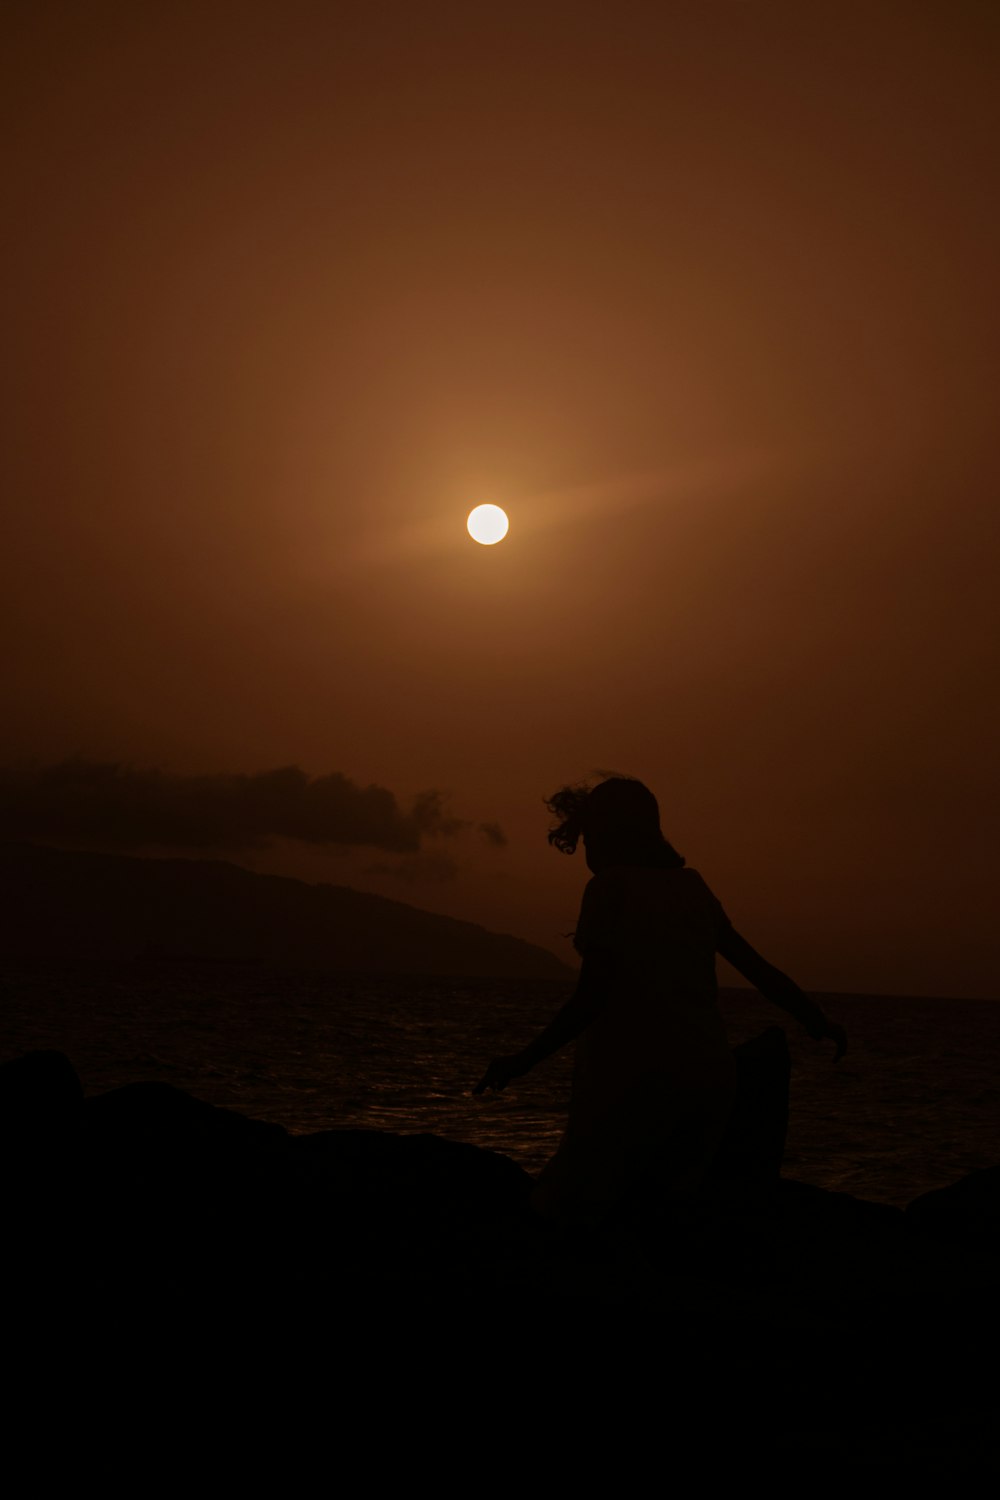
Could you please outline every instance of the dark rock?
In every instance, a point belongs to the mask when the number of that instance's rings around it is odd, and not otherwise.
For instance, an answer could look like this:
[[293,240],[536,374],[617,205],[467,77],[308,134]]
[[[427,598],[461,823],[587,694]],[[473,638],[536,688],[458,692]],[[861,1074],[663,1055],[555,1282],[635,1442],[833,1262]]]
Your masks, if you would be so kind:
[[856,1311],[869,1296],[882,1299],[901,1259],[907,1257],[907,1232],[903,1210],[787,1179],[777,1179],[769,1185],[735,1197],[726,1192],[709,1195],[666,1228],[650,1219],[648,1232],[654,1244],[677,1266],[751,1298],[766,1297],[774,1317],[783,1305],[793,1321],[809,1323],[814,1315],[805,1316],[805,1307],[816,1299],[822,1322],[824,1308],[840,1317],[845,1301]]
[[5,1135],[42,1131],[48,1133],[76,1122],[83,1104],[83,1089],[75,1070],[65,1055],[57,1051],[33,1051],[0,1066],[0,1129]]
[[[199,1338],[226,1319],[277,1367],[279,1357],[302,1366],[333,1350],[341,1373],[343,1339],[353,1322],[378,1351],[412,1324],[409,1353],[437,1346],[491,1356],[511,1347],[524,1367],[563,1388],[578,1379],[590,1400],[595,1362],[605,1358],[630,1423],[644,1400],[655,1431],[679,1384],[691,1392],[691,1421],[708,1410],[708,1438],[715,1442],[719,1423],[757,1444],[762,1432],[804,1464],[840,1445],[852,1471],[869,1472],[888,1455],[893,1473],[918,1442],[928,1472],[939,1448],[943,1471],[956,1472],[961,1448],[973,1451],[993,1408],[965,1339],[988,1348],[1000,1325],[990,1257],[968,1252],[996,1242],[1000,1168],[974,1174],[901,1210],[778,1177],[787,1119],[788,1056],[784,1033],[775,1028],[737,1051],[741,1090],[729,1138],[699,1216],[667,1218],[653,1202],[603,1231],[562,1234],[540,1227],[524,1209],[532,1178],[501,1154],[432,1136],[343,1129],[298,1137],[156,1082],[130,1085],[85,1102],[71,1065],[58,1054],[35,1054],[0,1069],[0,1121],[24,1143],[53,1130],[77,1148],[61,1153],[60,1214],[23,1213],[15,1284],[26,1306],[93,1318],[89,1340],[102,1339],[114,1319],[164,1331],[151,1341],[157,1358],[183,1319]],[[670,1352],[666,1375],[654,1371],[661,1352]],[[35,1171],[47,1170],[44,1158],[27,1152]]]
[[232,1153],[258,1150],[288,1139],[288,1132],[278,1124],[251,1119],[238,1112],[213,1106],[165,1082],[149,1081],[127,1085],[85,1101],[85,1125],[91,1138],[114,1142],[123,1150],[173,1155],[215,1149]]
[[[674,1319],[685,1301],[698,1328],[750,1325],[799,1329],[803,1337],[837,1326],[867,1336],[869,1323],[889,1334],[919,1306],[921,1333],[948,1329],[953,1286],[971,1283],[981,1311],[988,1310],[984,1277],[968,1281],[966,1247],[996,1246],[1000,1168],[978,1173],[901,1210],[778,1177],[787,1113],[787,1045],[778,1028],[741,1049],[741,1095],[725,1157],[710,1192],[686,1220],[640,1198],[618,1223],[599,1233],[556,1234],[537,1225],[524,1207],[533,1179],[501,1154],[435,1136],[341,1129],[293,1138],[283,1128],[211,1106],[163,1082],[134,1084],[85,1101],[70,1064],[57,1054],[34,1055],[0,1069],[0,1117],[27,1145],[60,1120],[62,1176],[50,1172],[48,1158],[25,1148],[24,1160],[62,1194],[85,1275],[111,1265],[121,1285],[164,1283],[185,1263],[191,1296],[277,1294],[291,1276],[318,1290],[346,1286],[373,1306],[393,1288],[398,1301],[510,1301],[544,1307],[554,1300],[659,1310]],[[751,1193],[728,1192],[733,1181],[753,1184]]]
[[820,1233],[881,1234],[900,1234],[905,1227],[903,1210],[895,1206],[859,1198],[851,1194],[832,1191],[788,1178],[782,1178],[771,1201],[773,1216],[780,1221],[814,1225]]
[[[366,1318],[392,1322],[426,1309],[445,1310],[504,1297],[504,1282],[492,1264],[508,1223],[524,1205],[533,1179],[510,1159],[498,1153],[430,1135],[406,1136],[374,1131],[336,1130],[293,1139],[285,1156],[282,1180],[272,1200],[272,1219],[296,1245],[295,1274],[314,1287],[350,1286],[352,1303],[364,1307]],[[537,1235],[530,1233],[518,1251],[526,1260],[526,1282],[538,1284]],[[272,1241],[271,1258],[287,1252]]]
[[32,1200],[44,1200],[47,1194],[65,1190],[55,1182],[72,1170],[72,1158],[84,1108],[83,1087],[70,1061],[58,1051],[34,1051],[0,1066],[0,1158],[7,1187]]
[[[86,1100],[77,1145],[74,1178],[66,1194],[72,1226],[73,1274],[81,1295],[102,1297],[118,1307],[133,1299],[154,1315],[167,1318],[169,1305],[202,1306],[207,1317],[215,1306],[244,1301],[270,1284],[268,1296],[276,1295],[288,1272],[292,1253],[276,1259],[274,1247],[282,1245],[282,1165],[289,1138],[284,1128],[209,1105],[165,1083],[143,1081]],[[65,1206],[55,1205],[49,1216],[49,1237],[68,1220]]]
[[172,1196],[217,1191],[229,1196],[234,1185],[259,1173],[290,1140],[281,1125],[250,1119],[238,1113],[210,1105],[164,1082],[139,1082],[87,1100],[83,1112],[83,1148],[85,1168],[92,1187],[100,1185],[121,1194],[122,1202],[170,1190]]
[[475,1213],[501,1214],[525,1200],[534,1179],[511,1159],[499,1153],[428,1134],[402,1135],[382,1131],[332,1130],[292,1139],[287,1168],[300,1191],[335,1194],[359,1211],[387,1213],[425,1220],[435,1216]]
[[974,1250],[1000,1253],[1000,1165],[974,1172],[946,1187],[925,1193],[910,1203],[906,1210],[906,1217],[911,1226],[925,1234],[937,1239],[962,1245]]

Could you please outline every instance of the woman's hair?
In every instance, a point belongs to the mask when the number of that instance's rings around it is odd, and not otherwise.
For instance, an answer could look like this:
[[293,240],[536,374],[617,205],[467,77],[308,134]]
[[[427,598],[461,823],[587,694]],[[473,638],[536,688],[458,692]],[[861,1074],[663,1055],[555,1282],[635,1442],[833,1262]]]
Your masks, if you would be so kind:
[[655,797],[643,783],[634,778],[615,775],[607,777],[595,785],[583,784],[563,786],[544,802],[558,823],[548,832],[548,842],[565,854],[573,854],[581,836],[599,834],[608,844],[621,848],[622,862],[680,869],[686,862],[663,836],[660,828],[658,804]]

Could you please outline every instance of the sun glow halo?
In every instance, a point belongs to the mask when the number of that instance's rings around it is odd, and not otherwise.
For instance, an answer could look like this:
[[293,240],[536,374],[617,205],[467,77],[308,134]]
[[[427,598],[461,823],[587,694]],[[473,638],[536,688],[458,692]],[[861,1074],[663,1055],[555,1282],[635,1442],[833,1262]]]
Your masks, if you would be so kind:
[[471,510],[467,520],[467,528],[471,537],[479,543],[485,545],[492,545],[502,540],[508,532],[509,522],[506,513],[498,506],[491,504],[482,504]]

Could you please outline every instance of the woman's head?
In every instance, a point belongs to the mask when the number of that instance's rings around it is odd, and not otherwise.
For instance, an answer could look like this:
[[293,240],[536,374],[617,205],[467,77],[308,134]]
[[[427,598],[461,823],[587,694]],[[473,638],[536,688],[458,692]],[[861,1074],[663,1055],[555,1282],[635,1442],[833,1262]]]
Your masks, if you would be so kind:
[[681,868],[685,861],[664,838],[660,828],[658,807],[655,797],[642,782],[630,777],[610,776],[595,785],[565,786],[546,800],[546,805],[559,823],[549,831],[548,841],[562,852],[572,854],[582,836],[588,865],[594,871],[615,864],[668,868]]

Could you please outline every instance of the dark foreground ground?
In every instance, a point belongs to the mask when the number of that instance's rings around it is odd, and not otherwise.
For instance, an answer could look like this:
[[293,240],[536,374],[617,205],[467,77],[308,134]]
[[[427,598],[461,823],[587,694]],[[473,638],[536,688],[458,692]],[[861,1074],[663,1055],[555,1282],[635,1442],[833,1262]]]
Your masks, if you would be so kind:
[[[787,1117],[788,1051],[777,1029],[740,1048],[742,1099],[709,1193],[683,1206],[638,1199],[604,1231],[564,1235],[534,1227],[524,1208],[531,1177],[504,1155],[438,1137],[340,1129],[303,1136],[209,1105],[163,1083],[137,1083],[85,1100],[71,1064],[58,1053],[36,1053],[0,1068],[8,1258],[8,1361],[46,1407],[71,1371],[77,1406],[97,1401],[112,1426],[135,1408],[170,1413],[175,1436],[205,1422],[217,1436],[254,1391],[268,1413],[323,1410],[335,1450],[363,1448],[370,1467],[402,1462],[416,1431],[446,1463],[468,1447],[492,1475],[560,1486],[601,1466],[620,1488],[686,1476],[685,1493],[728,1475],[776,1487],[826,1478],[952,1482],[989,1476],[995,1467],[996,1355],[1000,1330],[1000,1166],[898,1208],[782,1179],[779,1172]],[[244,1462],[255,1438],[245,1430],[238,1449]]]

